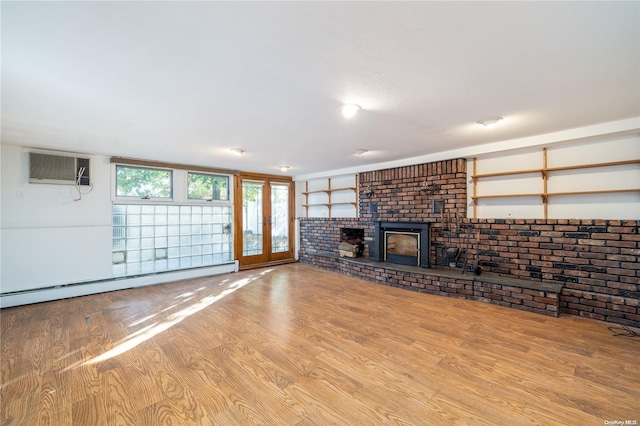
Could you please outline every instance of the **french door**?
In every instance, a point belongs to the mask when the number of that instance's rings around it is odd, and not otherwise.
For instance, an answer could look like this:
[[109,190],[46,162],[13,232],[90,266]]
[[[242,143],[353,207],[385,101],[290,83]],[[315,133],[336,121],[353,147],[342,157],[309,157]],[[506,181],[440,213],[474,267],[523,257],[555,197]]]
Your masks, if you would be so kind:
[[294,203],[293,183],[291,179],[268,175],[248,174],[242,174],[236,178],[235,204],[236,212],[236,236],[235,241],[236,255],[241,267],[291,259],[294,257],[293,221]]

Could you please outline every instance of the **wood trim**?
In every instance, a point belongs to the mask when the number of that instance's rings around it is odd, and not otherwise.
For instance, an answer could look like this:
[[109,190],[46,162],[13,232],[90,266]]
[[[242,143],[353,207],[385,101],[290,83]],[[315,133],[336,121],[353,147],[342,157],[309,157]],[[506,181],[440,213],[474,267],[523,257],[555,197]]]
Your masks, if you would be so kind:
[[[285,261],[294,259],[295,243],[295,184],[292,178],[287,176],[240,172],[240,174],[234,177],[234,257],[239,261],[241,269],[245,269],[254,265],[261,265],[265,266],[269,265],[273,262]],[[290,200],[288,208],[289,212],[289,251],[278,253],[271,253],[270,247],[264,246],[264,255],[248,256],[242,256],[242,222],[243,218],[242,205],[242,181],[248,181],[264,182],[264,201],[263,208],[268,210],[263,212],[266,216],[270,216],[270,199],[271,185],[275,183],[281,183],[288,184],[289,188],[289,196]],[[263,225],[263,234],[267,243],[270,243],[270,228],[266,221]]]
[[259,173],[241,171],[237,173],[244,179],[252,180],[251,179],[262,181],[267,181],[289,182],[293,182],[293,178],[289,176],[275,175]]
[[328,190],[327,194],[328,200],[328,218],[330,219],[332,216],[331,208],[332,202],[332,193],[331,182],[331,178],[328,178]]
[[546,197],[547,193],[548,178],[547,167],[547,152],[546,148],[543,148],[543,170],[541,173],[543,181],[543,194],[542,198],[543,208],[543,218],[546,220],[548,217],[548,198]]
[[121,157],[111,157],[110,160],[111,163],[126,165],[151,167],[158,168],[166,168],[184,170],[199,172],[216,173],[234,175],[239,175],[240,171],[231,169],[217,168],[195,165],[190,165],[178,163],[161,162],[157,161],[144,160]]
[[258,263],[239,266],[239,270],[242,271],[261,268],[269,267],[299,262],[296,259],[292,258],[290,259],[276,260],[262,263]]
[[473,210],[474,213],[473,218],[476,219],[478,218],[477,192],[477,180],[474,176],[477,176],[477,157],[473,157],[473,194],[472,199],[474,203]]
[[304,197],[305,195],[305,199],[306,203],[302,205],[305,209],[305,217],[308,218],[309,213],[308,202],[309,186],[309,180],[305,181],[305,192],[303,192]]
[[241,177],[237,175],[234,178],[234,209],[233,220],[234,234],[233,238],[234,244],[234,259],[239,260],[242,255],[242,181]]

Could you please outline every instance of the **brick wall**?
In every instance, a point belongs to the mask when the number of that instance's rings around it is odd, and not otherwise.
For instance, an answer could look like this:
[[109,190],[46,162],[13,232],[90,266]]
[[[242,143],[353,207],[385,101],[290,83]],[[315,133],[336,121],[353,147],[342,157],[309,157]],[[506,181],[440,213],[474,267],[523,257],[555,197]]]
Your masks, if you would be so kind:
[[[433,212],[433,199],[442,199],[445,203],[445,211],[450,213],[452,222],[457,212],[459,218],[466,217],[466,161],[461,159],[433,163],[395,168],[378,171],[360,173],[358,177],[360,192],[360,218],[364,220],[407,221],[436,222],[447,218]],[[438,185],[439,189],[433,193],[421,191],[421,187],[425,182],[429,185]],[[363,197],[363,193],[369,189],[373,190],[373,196],[369,199]]]
[[395,287],[442,296],[475,300],[528,311],[550,316],[558,316],[559,310],[558,292],[560,287],[550,286],[542,286],[542,288],[532,289],[519,287],[505,283],[494,282],[481,276],[467,275],[463,276],[458,273],[438,274],[433,269],[415,270],[411,272],[383,266],[379,263],[369,264],[347,259],[341,260],[335,259],[337,269],[331,269],[347,275]]
[[561,282],[564,286],[560,302],[561,312],[630,325],[637,326],[640,320],[638,309],[640,297],[640,236],[638,232],[640,221],[536,219],[525,220],[473,219],[472,223],[480,232],[479,258],[484,270],[500,274],[538,280]]
[[[374,226],[372,222],[355,219],[338,219],[316,218],[300,218],[300,240],[299,259],[310,263],[313,258],[318,254],[331,254],[336,255],[339,253],[338,246],[341,241],[341,228],[347,228],[364,229],[365,233],[365,242],[369,242],[373,241],[374,235]],[[368,244],[366,244],[363,256],[369,257]]]
[[[340,227],[365,228],[365,241],[370,244],[373,240],[373,224],[377,221],[408,221],[429,222],[431,227],[431,243],[430,264],[435,265],[435,249],[439,245],[464,248],[464,235],[455,224],[456,212],[460,223],[471,223],[473,227],[471,243],[474,243],[479,231],[479,257],[484,271],[518,279],[562,283],[564,287],[560,296],[560,312],[634,326],[640,325],[640,237],[639,233],[640,221],[535,219],[528,220],[516,219],[463,219],[466,215],[466,162],[462,159],[362,173],[359,174],[360,202],[360,219],[300,219],[301,244],[299,256],[301,260],[328,269],[339,270],[339,259],[314,255],[320,252],[337,254],[337,246],[340,241]],[[445,215],[433,212],[433,199],[444,199]],[[440,190],[430,193],[419,190],[424,183],[440,185]],[[363,197],[367,190],[373,190],[372,198]],[[472,244],[470,252],[475,255],[477,248]],[[447,230],[447,212],[449,212],[450,226]]]

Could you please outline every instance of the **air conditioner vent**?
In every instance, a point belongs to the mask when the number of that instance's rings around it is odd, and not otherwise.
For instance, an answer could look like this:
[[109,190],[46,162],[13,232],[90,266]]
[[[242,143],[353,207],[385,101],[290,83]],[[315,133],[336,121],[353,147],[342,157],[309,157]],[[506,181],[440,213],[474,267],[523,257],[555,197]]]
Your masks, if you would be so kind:
[[79,185],[90,185],[89,162],[88,158],[30,152],[29,155],[29,183],[35,183],[58,184],[66,184],[75,185],[79,179]]

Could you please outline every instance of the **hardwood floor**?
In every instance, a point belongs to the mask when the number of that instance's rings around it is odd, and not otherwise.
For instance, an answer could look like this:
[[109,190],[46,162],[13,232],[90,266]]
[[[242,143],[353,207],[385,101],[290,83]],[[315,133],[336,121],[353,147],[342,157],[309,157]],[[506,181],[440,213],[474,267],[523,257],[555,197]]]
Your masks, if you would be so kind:
[[1,425],[241,425],[254,424],[277,425],[603,425],[607,421],[640,420],[640,341],[613,335],[610,324],[569,316],[553,318],[482,303],[427,295],[370,283],[297,263],[208,278],[1,310]]

